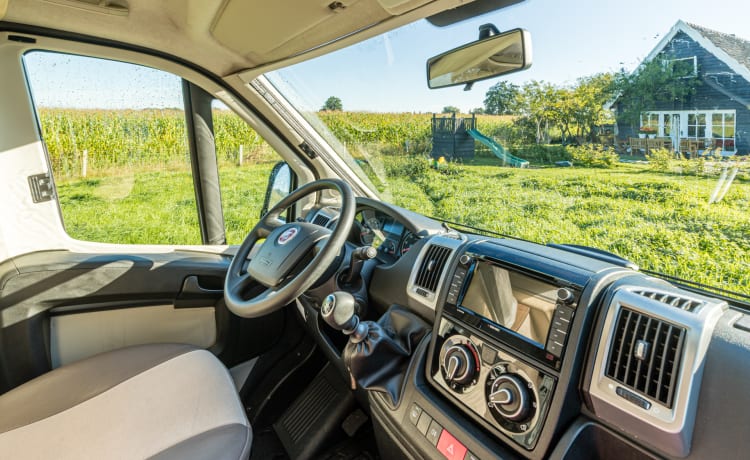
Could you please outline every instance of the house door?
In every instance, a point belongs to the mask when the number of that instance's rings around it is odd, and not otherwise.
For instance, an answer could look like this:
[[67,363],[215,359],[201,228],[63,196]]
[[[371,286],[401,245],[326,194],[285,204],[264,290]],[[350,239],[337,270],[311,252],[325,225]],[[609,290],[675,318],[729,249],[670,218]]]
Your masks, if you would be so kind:
[[662,135],[670,138],[675,151],[679,151],[679,146],[681,138],[683,135],[681,127],[681,118],[679,113],[666,113],[663,115]]
[[674,152],[679,152],[680,142],[680,114],[673,114],[671,117],[670,135],[672,142]]

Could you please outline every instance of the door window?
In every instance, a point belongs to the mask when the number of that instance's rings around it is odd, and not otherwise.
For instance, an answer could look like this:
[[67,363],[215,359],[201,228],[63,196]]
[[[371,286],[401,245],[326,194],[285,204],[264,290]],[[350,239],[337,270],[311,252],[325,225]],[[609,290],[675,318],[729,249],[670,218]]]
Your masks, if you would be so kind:
[[24,62],[40,125],[52,168],[65,227],[69,235],[77,239],[108,243],[145,244],[201,244],[201,239],[191,170],[180,77],[159,70],[137,65],[95,58],[39,51],[24,55]]

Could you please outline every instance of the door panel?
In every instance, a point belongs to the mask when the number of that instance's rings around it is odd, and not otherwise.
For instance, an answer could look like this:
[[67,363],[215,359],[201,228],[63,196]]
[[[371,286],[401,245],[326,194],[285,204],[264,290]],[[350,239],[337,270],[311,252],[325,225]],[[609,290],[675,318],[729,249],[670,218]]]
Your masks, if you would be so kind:
[[174,251],[150,254],[86,254],[60,250],[28,254],[0,263],[0,394],[63,364],[109,349],[137,343],[178,341],[208,348],[229,366],[253,357],[272,347],[283,333],[284,317],[276,314],[253,320],[242,319],[231,314],[223,302],[223,281],[230,259],[227,255],[189,251]]
[[71,363],[103,352],[134,345],[153,343],[186,343],[202,348],[210,348],[216,341],[217,336],[215,310],[213,305],[201,308],[176,308],[172,305],[160,305],[58,315],[53,315],[50,319],[50,347],[52,368]]

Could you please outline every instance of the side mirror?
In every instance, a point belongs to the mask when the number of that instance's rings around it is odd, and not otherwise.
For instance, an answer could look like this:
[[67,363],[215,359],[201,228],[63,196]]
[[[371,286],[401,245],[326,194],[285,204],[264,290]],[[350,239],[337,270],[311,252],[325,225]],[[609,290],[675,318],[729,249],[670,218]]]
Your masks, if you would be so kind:
[[287,163],[282,161],[275,164],[270,174],[263,205],[261,210],[260,217],[262,217],[267,213],[269,209],[294,190],[295,175],[290,167]]
[[532,56],[531,42],[529,32],[522,29],[515,29],[476,41],[431,58],[427,62],[427,70],[428,88],[433,89],[471,83],[527,69],[531,66]]

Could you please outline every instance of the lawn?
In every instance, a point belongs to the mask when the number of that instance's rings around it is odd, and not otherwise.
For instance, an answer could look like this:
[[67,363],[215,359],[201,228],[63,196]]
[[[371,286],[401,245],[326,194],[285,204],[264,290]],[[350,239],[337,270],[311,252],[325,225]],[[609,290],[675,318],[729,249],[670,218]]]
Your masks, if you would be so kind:
[[[378,185],[392,203],[426,214],[538,242],[572,243],[592,246],[621,255],[648,269],[750,294],[750,225],[746,212],[750,198],[750,183],[737,180],[721,203],[707,204],[717,178],[652,172],[643,165],[620,165],[607,169],[563,168],[515,169],[494,166],[488,161],[452,166],[444,172],[429,169],[423,159],[390,158],[381,166],[388,178]],[[115,176],[72,180],[57,185],[68,233],[77,238],[111,242],[133,243],[200,244],[191,178],[188,170],[152,170]],[[228,164],[220,167],[228,242],[237,244],[257,220],[272,162],[238,167]]]
[[[75,238],[92,241],[131,244],[201,244],[201,239],[191,172],[189,168],[173,165],[168,169],[143,171],[121,170],[117,175],[66,181],[57,184],[60,203],[67,232]],[[219,168],[227,242],[238,245],[257,222],[264,196],[267,181],[274,162],[264,162],[246,167],[236,167],[223,164]]]

